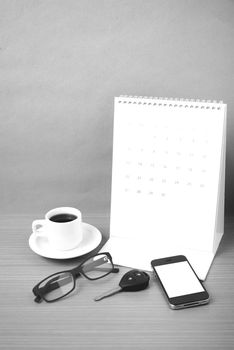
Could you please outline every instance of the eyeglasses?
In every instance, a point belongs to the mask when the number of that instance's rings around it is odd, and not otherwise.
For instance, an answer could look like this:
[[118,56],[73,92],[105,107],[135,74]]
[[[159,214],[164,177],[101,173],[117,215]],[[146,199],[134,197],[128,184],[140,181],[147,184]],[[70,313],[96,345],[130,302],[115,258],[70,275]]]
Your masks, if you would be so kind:
[[76,279],[81,276],[83,276],[90,280],[96,280],[104,277],[111,273],[116,273],[120,270],[114,266],[110,253],[105,252],[97,254],[85,260],[79,265],[73,269],[59,272],[55,273],[44,279],[35,286],[32,291],[35,296],[34,302],[40,303],[43,300],[47,302],[54,302],[68,295],[75,289],[76,285]]

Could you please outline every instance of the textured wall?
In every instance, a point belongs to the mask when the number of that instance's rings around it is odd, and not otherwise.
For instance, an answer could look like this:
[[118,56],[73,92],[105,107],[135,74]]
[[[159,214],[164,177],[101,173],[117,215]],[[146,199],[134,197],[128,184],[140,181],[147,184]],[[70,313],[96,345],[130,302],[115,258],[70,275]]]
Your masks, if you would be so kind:
[[113,110],[113,96],[121,94],[161,96],[224,100],[228,105],[227,160],[226,187],[226,209],[228,214],[234,213],[234,154],[233,150],[234,112],[233,87],[234,65],[234,2],[226,0],[182,0],[178,1],[140,0],[117,0],[17,1],[0,0],[0,157],[1,161],[0,180],[0,199],[1,213],[29,213],[44,212],[55,206],[70,205],[78,207],[86,214],[109,214],[110,205]]

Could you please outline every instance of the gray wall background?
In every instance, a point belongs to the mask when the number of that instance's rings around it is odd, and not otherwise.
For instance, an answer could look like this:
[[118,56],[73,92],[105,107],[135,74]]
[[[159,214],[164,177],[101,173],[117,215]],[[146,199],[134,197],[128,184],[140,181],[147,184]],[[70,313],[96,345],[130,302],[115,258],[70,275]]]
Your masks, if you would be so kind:
[[109,215],[110,206],[113,112],[113,97],[122,94],[209,99],[223,100],[228,106],[226,193],[226,215],[234,214],[234,154],[233,150],[234,114],[233,86],[234,68],[234,2],[226,0],[163,0],[68,0],[64,1],[16,0],[0,0],[0,157],[1,161],[0,180],[0,210],[2,214],[43,213],[56,206],[68,205],[80,208],[84,215]]

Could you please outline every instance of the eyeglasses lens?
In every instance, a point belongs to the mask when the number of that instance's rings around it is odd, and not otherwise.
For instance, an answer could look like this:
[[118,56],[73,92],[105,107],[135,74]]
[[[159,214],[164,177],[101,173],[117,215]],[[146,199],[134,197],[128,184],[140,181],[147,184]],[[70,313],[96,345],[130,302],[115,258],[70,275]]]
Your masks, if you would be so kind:
[[74,287],[74,282],[75,284],[72,274],[69,272],[63,272],[52,276],[47,279],[40,284],[39,287],[40,294],[44,297],[45,300],[50,301],[55,300],[64,296],[70,292]]
[[96,279],[98,278],[103,277],[109,273],[113,270],[113,265],[111,261],[107,255],[105,254],[101,254],[88,259],[82,266],[82,270],[85,275],[89,278],[92,279]]

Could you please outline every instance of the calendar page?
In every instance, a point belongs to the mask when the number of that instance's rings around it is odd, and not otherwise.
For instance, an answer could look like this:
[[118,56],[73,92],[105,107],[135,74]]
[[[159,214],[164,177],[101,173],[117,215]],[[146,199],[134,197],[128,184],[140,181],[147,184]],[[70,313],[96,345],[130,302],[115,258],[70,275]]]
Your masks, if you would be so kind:
[[144,244],[155,245],[163,251],[167,248],[177,247],[181,250],[188,248],[194,250],[209,251],[213,250],[217,213],[221,182],[221,170],[224,165],[224,150],[223,141],[225,130],[225,104],[213,102],[129,97],[120,97],[115,100],[112,182],[111,219],[110,233],[111,237],[123,238]]

